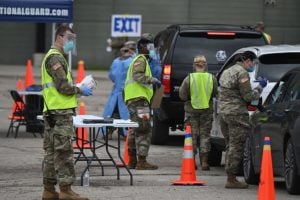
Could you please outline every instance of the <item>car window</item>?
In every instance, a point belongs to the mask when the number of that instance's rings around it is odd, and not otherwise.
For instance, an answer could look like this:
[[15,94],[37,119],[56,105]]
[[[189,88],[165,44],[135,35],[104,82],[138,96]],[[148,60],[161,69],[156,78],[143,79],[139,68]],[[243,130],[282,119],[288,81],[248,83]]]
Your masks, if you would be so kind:
[[268,97],[266,101],[266,104],[270,104],[279,103],[283,97],[287,88],[288,82],[290,76],[286,76],[276,84],[271,92]]
[[277,82],[286,72],[294,68],[299,67],[300,67],[300,53],[279,53],[275,54],[269,54],[263,55],[259,57],[259,67],[257,73],[257,77],[261,76],[266,77],[267,77],[269,81],[273,82]]
[[[175,46],[173,58],[173,62],[178,63],[189,64],[193,60],[194,56],[198,54],[202,54],[206,56],[207,63],[211,65],[223,64],[226,60],[232,53],[238,49],[246,46],[263,45],[265,44],[262,38],[243,38],[245,37],[240,38],[237,36],[233,38],[231,37],[213,37],[211,38],[199,33],[195,33],[191,34],[180,34],[177,38]],[[219,70],[217,69],[211,69],[214,70]]]
[[292,80],[288,89],[285,96],[284,101],[292,101],[299,100],[300,98],[300,74],[296,74],[293,78],[293,80]]

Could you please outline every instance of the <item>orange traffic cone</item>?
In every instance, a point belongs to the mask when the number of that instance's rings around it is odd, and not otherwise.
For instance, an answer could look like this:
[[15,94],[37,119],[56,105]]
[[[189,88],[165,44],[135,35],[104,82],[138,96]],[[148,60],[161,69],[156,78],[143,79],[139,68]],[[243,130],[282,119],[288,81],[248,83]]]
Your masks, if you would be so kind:
[[[24,105],[19,103],[18,104],[18,108],[17,106],[15,102],[14,101],[12,108],[11,113],[8,117],[8,119],[19,119],[22,117],[18,116],[13,116],[13,114],[15,111],[19,111],[15,109],[18,109],[16,108],[23,109],[24,109]],[[21,79],[18,79],[17,83],[16,84],[16,89],[19,90],[24,90],[23,84]]]
[[126,135],[125,147],[124,145],[124,151],[123,158],[126,165],[128,165],[129,161],[128,146],[128,141],[129,135],[131,131],[129,128]]
[[[128,129],[126,136],[126,139],[124,147],[124,151],[123,156],[124,164],[127,165],[128,165],[129,161],[128,145],[128,141],[129,135],[131,131],[131,129]],[[117,162],[117,165],[120,166],[124,166],[122,162]]]
[[258,191],[258,200],[275,200],[274,178],[273,175],[272,157],[271,152],[270,137],[265,137],[264,139],[264,143],[262,159],[261,165],[260,178],[259,186]]
[[34,78],[32,68],[32,63],[30,59],[27,60],[27,65],[25,75],[25,88],[26,88],[34,84],[35,80],[34,82]]
[[172,184],[177,185],[203,185],[204,183],[204,181],[200,180],[196,180],[195,163],[195,162],[193,154],[192,137],[190,124],[189,126],[188,124],[186,127],[185,139],[184,144],[184,151],[182,163],[182,167],[180,180],[178,180],[172,181]]
[[[76,148],[88,148],[90,147],[88,135],[87,128],[78,128],[77,133],[77,139],[76,143],[73,143],[73,147]],[[79,111],[79,115],[83,115],[86,114],[85,107],[85,106],[84,102],[80,102]]]
[[85,76],[84,61],[82,60],[81,59],[78,63],[77,78],[76,82],[79,83],[83,80]]

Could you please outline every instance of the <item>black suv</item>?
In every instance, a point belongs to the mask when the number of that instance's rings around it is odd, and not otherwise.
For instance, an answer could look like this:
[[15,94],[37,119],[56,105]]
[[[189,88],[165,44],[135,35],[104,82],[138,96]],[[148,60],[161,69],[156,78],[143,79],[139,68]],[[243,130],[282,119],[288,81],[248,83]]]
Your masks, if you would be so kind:
[[245,26],[204,24],[186,24],[184,25],[172,25],[158,33],[155,37],[154,43],[159,50],[162,66],[162,82],[165,87],[164,95],[160,109],[154,111],[153,115],[152,144],[165,144],[168,138],[170,127],[173,131],[177,129],[183,130],[184,114],[184,108],[183,103],[180,99],[178,94],[179,88],[183,80],[188,74],[192,72],[192,64],[194,56],[198,54],[202,54],[206,56],[209,72],[216,74],[229,56],[239,48],[250,46],[258,46],[267,44],[267,42],[261,33],[255,31],[250,27]]

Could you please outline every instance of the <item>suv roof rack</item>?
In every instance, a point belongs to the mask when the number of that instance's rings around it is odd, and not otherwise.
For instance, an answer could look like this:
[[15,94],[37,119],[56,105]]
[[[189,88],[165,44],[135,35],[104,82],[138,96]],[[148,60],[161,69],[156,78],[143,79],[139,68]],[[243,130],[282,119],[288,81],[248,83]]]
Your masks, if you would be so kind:
[[188,29],[224,29],[244,30],[253,31],[254,29],[253,27],[244,25],[240,25],[224,24],[173,24],[169,26],[166,28],[171,29],[175,29],[179,30]]

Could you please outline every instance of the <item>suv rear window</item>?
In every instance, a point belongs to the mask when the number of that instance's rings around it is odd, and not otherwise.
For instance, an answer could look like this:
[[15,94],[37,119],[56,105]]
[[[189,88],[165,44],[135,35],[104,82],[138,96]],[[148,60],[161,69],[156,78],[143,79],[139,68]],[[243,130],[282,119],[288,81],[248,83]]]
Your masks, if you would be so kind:
[[[214,67],[216,67],[224,63],[229,56],[235,51],[240,48],[250,46],[256,46],[265,45],[264,39],[261,35],[257,34],[233,33],[233,35],[209,35],[205,32],[201,33],[197,32],[192,33],[180,33],[177,38],[174,51],[173,58],[173,63],[189,64],[190,65],[193,60],[194,56],[198,54],[202,54],[206,56],[207,62],[209,67],[213,67],[212,65],[218,65]],[[219,69],[215,69],[211,68],[209,70],[215,71]],[[224,51],[226,55],[223,54]],[[218,51],[219,53],[217,57]]]
[[257,77],[259,76],[263,76],[268,77],[268,81],[274,82],[278,81],[286,72],[296,67],[300,67],[300,53],[296,52],[298,53],[286,53],[268,54],[260,56],[259,59],[260,63],[259,68],[257,73]]

